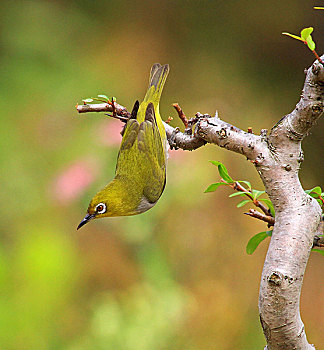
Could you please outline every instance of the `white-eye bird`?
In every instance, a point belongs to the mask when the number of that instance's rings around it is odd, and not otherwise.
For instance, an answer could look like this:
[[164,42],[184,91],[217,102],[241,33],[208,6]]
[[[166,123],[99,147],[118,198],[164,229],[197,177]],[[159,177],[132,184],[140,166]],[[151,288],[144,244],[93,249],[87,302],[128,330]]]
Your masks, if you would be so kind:
[[149,86],[142,104],[136,101],[132,111],[131,116],[124,128],[123,137],[118,156],[116,170],[114,179],[106,186],[94,196],[89,205],[86,215],[77,228],[78,229],[94,218],[136,215],[144,212],[151,208],[156,204],[164,189],[166,181],[167,142],[165,130],[163,124],[159,111],[159,103],[162,92],[169,70],[169,65],[161,65],[157,63],[152,66],[150,75]]

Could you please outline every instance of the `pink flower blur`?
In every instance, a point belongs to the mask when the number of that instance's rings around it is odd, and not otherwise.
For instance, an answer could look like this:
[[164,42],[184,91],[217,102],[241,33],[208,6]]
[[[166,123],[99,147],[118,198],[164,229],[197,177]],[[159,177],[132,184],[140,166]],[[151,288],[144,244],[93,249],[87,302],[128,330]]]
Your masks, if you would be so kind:
[[71,201],[80,196],[87,187],[93,182],[95,175],[90,164],[85,161],[78,161],[67,168],[60,174],[57,177],[54,181],[52,190],[54,198],[59,202],[66,203]]
[[120,133],[122,129],[123,125],[120,121],[112,119],[110,120],[104,120],[100,125],[98,129],[99,139],[102,144],[109,146],[118,146],[118,148],[121,142],[122,138],[122,137]]
[[169,149],[169,153],[168,151],[169,157],[169,161],[180,161],[184,160],[184,158],[186,154],[182,149],[174,150]]

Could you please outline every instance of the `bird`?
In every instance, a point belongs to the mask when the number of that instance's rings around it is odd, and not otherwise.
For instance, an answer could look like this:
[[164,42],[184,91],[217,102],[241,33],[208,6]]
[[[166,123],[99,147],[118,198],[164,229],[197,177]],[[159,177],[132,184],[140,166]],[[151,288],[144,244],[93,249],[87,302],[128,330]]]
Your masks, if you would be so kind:
[[143,101],[139,104],[138,99],[135,103],[130,116],[126,123],[122,132],[123,137],[118,155],[114,179],[94,196],[90,202],[85,216],[77,227],[79,229],[91,220],[105,217],[126,216],[136,215],[145,212],[154,206],[161,196],[164,190],[166,182],[167,142],[166,134],[162,119],[159,110],[159,103],[164,85],[169,72],[169,64],[162,65],[156,62],[151,68],[148,88]]

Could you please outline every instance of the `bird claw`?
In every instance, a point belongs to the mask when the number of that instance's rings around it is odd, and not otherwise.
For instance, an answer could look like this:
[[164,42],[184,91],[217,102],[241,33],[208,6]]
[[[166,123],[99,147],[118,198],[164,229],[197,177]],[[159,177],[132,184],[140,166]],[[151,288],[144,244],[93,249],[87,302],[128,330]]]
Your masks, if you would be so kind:
[[171,137],[170,135],[169,142],[170,148],[171,150],[174,149],[176,150],[179,149],[179,148],[176,143],[175,140],[176,134],[180,132],[180,128],[178,127],[176,127],[172,132]]

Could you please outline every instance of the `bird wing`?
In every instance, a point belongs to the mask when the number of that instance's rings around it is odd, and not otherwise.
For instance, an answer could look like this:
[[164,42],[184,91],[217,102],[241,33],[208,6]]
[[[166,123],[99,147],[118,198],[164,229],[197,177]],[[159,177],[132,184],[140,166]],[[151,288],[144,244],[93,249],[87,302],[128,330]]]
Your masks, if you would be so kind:
[[142,191],[143,195],[149,203],[155,203],[161,195],[165,186],[166,174],[166,168],[163,144],[157,124],[153,104],[149,102],[145,114],[145,119],[141,124],[135,119],[130,119],[127,123],[118,157],[116,171],[116,176],[123,176],[128,178],[132,186],[136,186],[138,190]]

